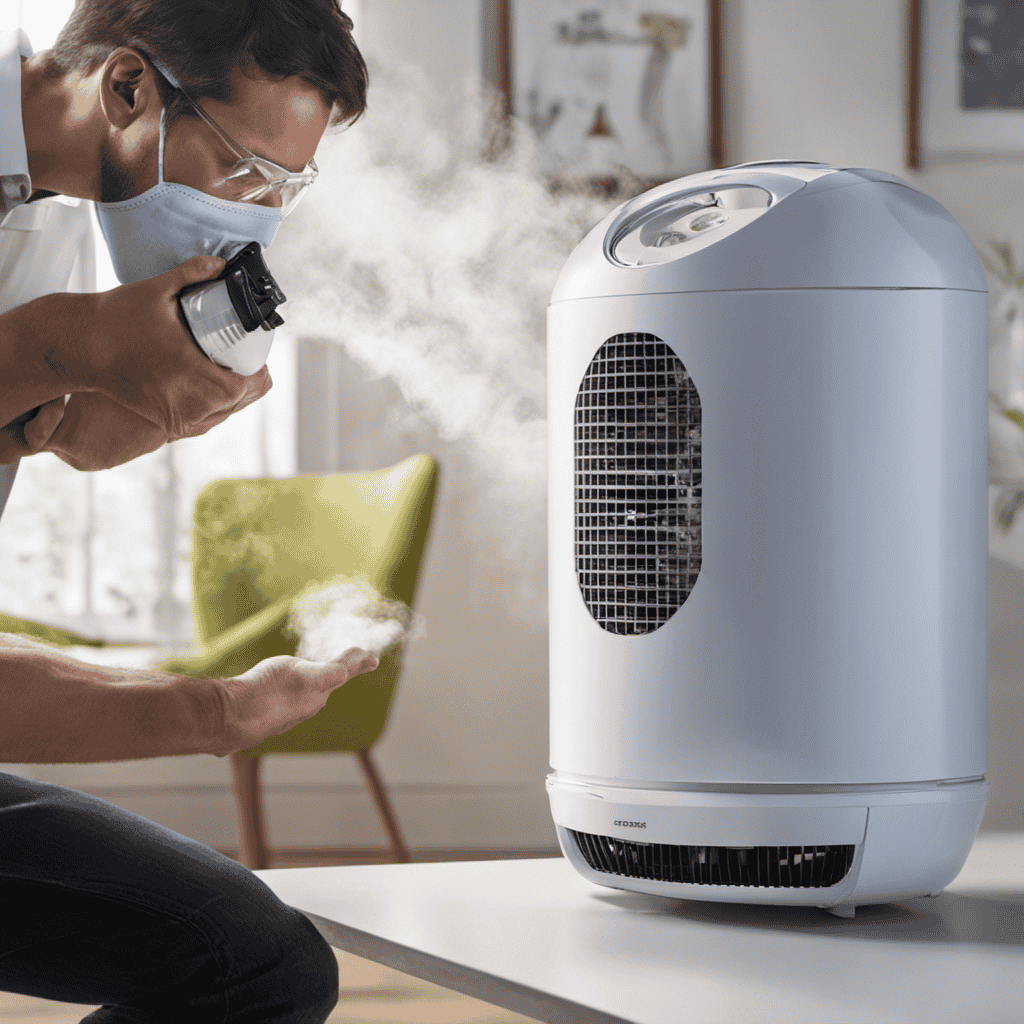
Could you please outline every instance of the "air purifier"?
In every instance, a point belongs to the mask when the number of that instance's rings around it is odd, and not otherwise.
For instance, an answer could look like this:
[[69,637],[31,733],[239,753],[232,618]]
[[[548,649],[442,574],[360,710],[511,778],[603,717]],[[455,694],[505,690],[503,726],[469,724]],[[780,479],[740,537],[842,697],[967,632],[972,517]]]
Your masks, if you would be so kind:
[[819,906],[846,918],[860,905],[938,894],[959,873],[979,828],[987,794],[987,289],[978,253],[948,211],[916,187],[887,172],[798,161],[765,161],[692,175],[656,188],[614,210],[583,239],[560,272],[548,311],[550,766],[546,787],[562,853],[585,878],[604,886],[690,899]]

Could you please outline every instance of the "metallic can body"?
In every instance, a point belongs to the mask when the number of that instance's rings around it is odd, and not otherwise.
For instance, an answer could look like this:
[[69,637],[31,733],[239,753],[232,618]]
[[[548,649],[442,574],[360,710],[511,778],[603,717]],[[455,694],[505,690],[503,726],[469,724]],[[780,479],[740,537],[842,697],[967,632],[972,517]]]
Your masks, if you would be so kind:
[[227,286],[223,280],[216,280],[202,285],[182,295],[179,300],[183,314],[197,343],[210,359],[227,368],[244,375],[256,373],[264,364],[273,341],[274,331],[246,332],[228,294]]

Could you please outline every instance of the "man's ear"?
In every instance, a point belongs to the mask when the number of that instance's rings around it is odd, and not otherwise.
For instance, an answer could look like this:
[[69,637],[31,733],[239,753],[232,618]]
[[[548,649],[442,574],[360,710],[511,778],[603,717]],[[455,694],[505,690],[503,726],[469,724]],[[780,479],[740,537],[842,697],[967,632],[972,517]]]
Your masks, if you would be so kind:
[[105,62],[100,76],[99,93],[100,104],[109,122],[116,128],[124,130],[151,109],[160,108],[161,102],[153,70],[138,52],[126,47],[119,47],[110,54]]

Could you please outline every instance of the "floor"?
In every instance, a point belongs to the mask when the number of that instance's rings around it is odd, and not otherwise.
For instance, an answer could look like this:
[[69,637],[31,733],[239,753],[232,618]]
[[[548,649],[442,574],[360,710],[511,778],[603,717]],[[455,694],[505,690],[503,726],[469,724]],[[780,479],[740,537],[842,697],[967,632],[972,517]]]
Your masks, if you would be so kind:
[[[491,1024],[537,1024],[533,1019],[502,1009],[339,950],[334,950],[338,959],[341,995],[338,1003],[326,1024]],[[29,996],[0,992],[0,1021],[16,1024],[76,1024],[96,1007],[56,1002]],[[295,851],[276,854],[272,867],[294,867],[381,862],[381,856],[369,851]],[[502,859],[522,856],[557,856],[559,851],[432,850],[413,852],[413,860],[420,861]],[[229,856],[235,856],[235,851],[225,850]]]

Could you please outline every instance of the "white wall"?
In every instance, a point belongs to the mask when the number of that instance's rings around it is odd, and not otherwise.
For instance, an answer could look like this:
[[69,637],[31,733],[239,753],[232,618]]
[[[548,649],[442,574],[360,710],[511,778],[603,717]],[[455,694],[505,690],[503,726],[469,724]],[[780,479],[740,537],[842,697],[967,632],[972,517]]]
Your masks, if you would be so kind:
[[[305,469],[358,468],[388,464],[416,450],[431,451],[444,469],[435,526],[422,577],[420,603],[431,635],[411,649],[390,724],[376,754],[412,846],[551,846],[554,842],[543,787],[547,766],[546,632],[531,616],[515,614],[512,580],[495,569],[486,533],[464,511],[474,478],[461,447],[441,441],[429,425],[409,414],[395,385],[371,380],[337,348],[328,356],[309,347],[302,354],[306,373],[300,405],[301,462]],[[905,4],[902,0],[863,0],[855,5],[822,0],[727,0],[725,29],[727,160],[733,163],[767,157],[800,157],[884,168],[916,181],[954,214],[974,241],[1007,236],[1024,253],[1024,164],[960,165],[913,174],[904,168]],[[126,764],[32,769],[32,773],[94,791],[216,845],[234,845],[234,819],[227,764],[211,757]],[[283,845],[372,845],[383,840],[351,757],[271,757],[265,766],[272,843]],[[1024,550],[1023,536],[991,568],[992,793],[985,827],[1020,827],[1024,822],[1024,785],[1020,757],[1024,619],[1024,572],[1007,563]],[[457,88],[464,74],[484,69],[482,0],[362,0],[361,40],[369,55],[418,61],[441,90]],[[322,409],[334,408],[331,436],[324,438]]]
[[413,63],[425,71],[434,85],[444,93],[459,87],[464,76],[480,76],[486,60],[482,43],[484,16],[482,0],[444,0],[443,4],[428,0],[360,0],[358,35],[364,54],[390,64]]

